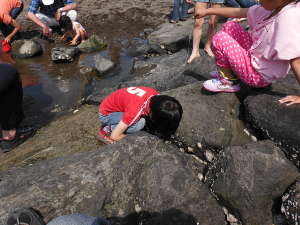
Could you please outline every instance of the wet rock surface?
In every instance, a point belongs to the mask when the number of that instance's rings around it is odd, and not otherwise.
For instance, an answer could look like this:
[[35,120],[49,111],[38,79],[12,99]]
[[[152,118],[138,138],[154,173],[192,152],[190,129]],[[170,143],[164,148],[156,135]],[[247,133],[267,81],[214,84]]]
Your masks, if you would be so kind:
[[144,211],[166,210],[174,208],[194,217],[198,221],[205,225],[226,224],[223,212],[221,208],[210,194],[208,188],[198,179],[197,174],[203,170],[203,166],[191,156],[183,154],[173,147],[165,144],[156,137],[145,134],[133,135],[118,143],[94,151],[82,153],[67,157],[42,162],[19,169],[1,173],[0,194],[0,220],[3,224],[9,210],[21,206],[31,206],[40,210],[47,221],[55,216],[65,214],[71,211],[76,211],[91,215],[101,215],[107,217],[118,215],[123,216],[133,212],[138,208]]
[[273,140],[280,145],[290,159],[299,167],[300,165],[300,157],[299,153],[300,145],[300,123],[296,122],[300,112],[300,105],[287,106],[278,102],[279,99],[289,94],[299,94],[300,88],[295,78],[291,76],[286,79],[272,85],[271,89],[265,93],[247,97],[245,103],[246,111],[248,114],[248,120],[253,126],[261,131],[265,137]]
[[112,70],[115,66],[115,64],[110,60],[104,57],[99,54],[95,56],[94,55],[95,66],[99,74],[103,74],[108,72]]
[[[224,152],[221,152],[218,159],[210,166],[211,171],[207,174],[207,181],[212,180],[211,184],[211,188],[231,211],[241,220],[243,224],[260,225],[267,225],[272,224],[272,207],[275,199],[281,196],[285,191],[295,180],[299,175],[297,168],[289,161],[286,158],[282,151],[271,141],[261,141],[263,142],[252,143],[242,146],[237,146],[225,148]],[[215,169],[220,167],[221,170]]]
[[75,58],[79,53],[79,52],[78,48],[74,47],[56,47],[51,50],[51,58],[53,62],[58,63],[62,63],[69,62],[67,63],[73,62]]
[[32,40],[18,40],[12,43],[12,49],[11,53],[14,58],[30,58],[36,56],[41,55],[43,51],[42,47],[38,41]]

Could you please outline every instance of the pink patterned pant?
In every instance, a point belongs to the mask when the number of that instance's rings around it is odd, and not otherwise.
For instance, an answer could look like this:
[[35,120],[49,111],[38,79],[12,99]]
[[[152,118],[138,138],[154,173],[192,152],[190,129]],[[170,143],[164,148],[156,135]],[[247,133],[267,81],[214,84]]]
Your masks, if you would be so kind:
[[255,87],[264,87],[270,85],[262,77],[253,67],[251,63],[251,56],[249,50],[252,44],[252,40],[249,33],[239,24],[230,20],[223,25],[221,30],[214,35],[212,41],[212,45],[216,60],[217,66],[224,68],[230,68],[239,78],[243,82],[250,86]]

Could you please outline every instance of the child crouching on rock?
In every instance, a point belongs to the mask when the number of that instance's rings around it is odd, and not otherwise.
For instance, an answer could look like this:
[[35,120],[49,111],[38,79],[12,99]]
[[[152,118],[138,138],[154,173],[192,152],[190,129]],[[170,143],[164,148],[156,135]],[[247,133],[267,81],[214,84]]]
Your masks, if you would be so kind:
[[[261,0],[260,5],[256,5],[249,8],[211,8],[203,10],[195,16],[201,18],[208,15],[218,15],[226,17],[238,18],[247,17],[250,28],[250,32],[245,31],[239,24],[231,21],[224,24],[221,30],[214,35],[212,43],[216,61],[219,71],[211,73],[212,79],[204,82],[204,88],[213,92],[235,92],[240,90],[239,80],[250,86],[258,88],[266,87],[277,80],[282,79],[287,75],[291,66],[300,85],[300,36],[299,32],[300,28],[300,5],[299,0]],[[279,100],[280,103],[285,103],[288,105],[300,103],[300,96],[288,96]]]
[[141,87],[131,87],[119,89],[111,94],[103,100],[99,107],[99,116],[102,126],[99,130],[99,139],[107,143],[112,143],[120,140],[126,136],[126,134],[134,133],[143,129],[146,123],[146,116],[152,122],[159,133],[164,137],[168,137],[176,131],[179,125],[183,112],[181,104],[174,98],[166,95],[159,95],[157,91],[152,88],[139,86]]
[[[86,31],[80,23],[75,21],[72,21],[68,16],[64,15],[60,17],[59,23],[60,27],[64,30],[64,34],[62,37],[63,40],[67,38],[68,36],[72,36],[73,38],[70,44],[74,46],[78,44],[78,43],[80,39],[82,43],[83,42],[87,39],[87,35]],[[75,33],[75,37],[74,35]]]

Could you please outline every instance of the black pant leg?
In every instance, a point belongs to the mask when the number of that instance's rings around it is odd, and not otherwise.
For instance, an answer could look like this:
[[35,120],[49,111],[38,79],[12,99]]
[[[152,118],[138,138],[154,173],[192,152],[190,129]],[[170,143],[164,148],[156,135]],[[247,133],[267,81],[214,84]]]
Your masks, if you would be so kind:
[[3,130],[9,130],[17,128],[23,119],[24,118],[23,107],[22,105],[23,101],[23,92],[21,80],[20,76],[17,70],[10,65],[6,64],[0,64],[0,124]]

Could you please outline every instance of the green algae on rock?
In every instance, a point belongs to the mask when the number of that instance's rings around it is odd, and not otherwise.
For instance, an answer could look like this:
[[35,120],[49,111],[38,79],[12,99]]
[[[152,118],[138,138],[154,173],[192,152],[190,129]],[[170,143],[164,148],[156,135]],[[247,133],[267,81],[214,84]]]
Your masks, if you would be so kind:
[[77,47],[81,51],[86,53],[90,53],[90,52],[102,50],[106,48],[107,47],[107,43],[106,43],[98,36],[94,34],[93,34],[85,41],[80,43]]

